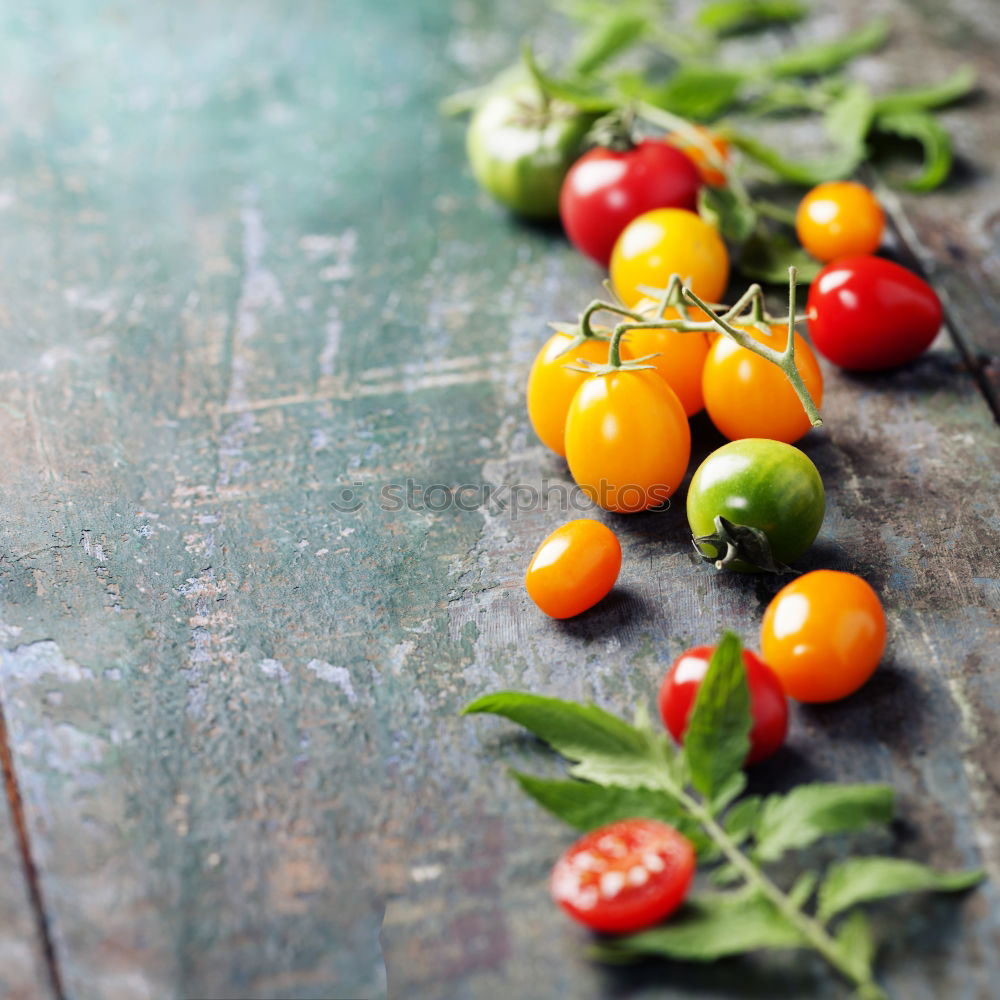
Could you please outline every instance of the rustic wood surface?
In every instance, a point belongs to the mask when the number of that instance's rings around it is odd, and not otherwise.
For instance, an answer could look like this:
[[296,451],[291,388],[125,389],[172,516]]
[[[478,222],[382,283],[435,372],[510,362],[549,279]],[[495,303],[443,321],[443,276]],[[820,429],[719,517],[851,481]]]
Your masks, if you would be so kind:
[[[4,471],[0,528],[0,696],[23,827],[0,801],[0,995],[51,1000],[406,997],[412,1000],[844,997],[844,987],[808,956],[607,971],[585,961],[585,936],[550,910],[544,876],[570,834],[515,790],[502,765],[552,769],[536,746],[495,721],[458,719],[462,704],[492,688],[522,686],[628,711],[681,649],[733,626],[750,642],[776,582],[717,576],[688,560],[682,511],[610,519],[626,550],[617,592],[578,622],[543,621],[519,582],[536,542],[565,518],[557,503],[515,515],[509,504],[435,511],[441,490],[394,509],[378,497],[383,486],[567,484],[566,469],[534,440],[523,409],[522,383],[549,319],[570,319],[595,292],[600,275],[551,232],[514,225],[477,193],[464,165],[462,126],[437,117],[436,100],[506,64],[524,30],[556,26],[514,0],[166,3],[42,2],[0,11],[0,454]],[[954,332],[907,370],[861,379],[827,369],[826,426],[803,442],[827,482],[829,509],[821,539],[804,563],[859,571],[883,593],[892,627],[888,658],[864,693],[836,706],[794,709],[790,746],[756,779],[765,787],[804,777],[887,780],[899,788],[898,850],[941,865],[985,865],[992,880],[965,900],[922,900],[896,908],[879,969],[894,998],[994,998],[1000,974],[1000,680],[1000,436],[987,397],[1000,386],[1000,195],[996,175],[999,18],[988,0],[850,0],[818,14],[803,34],[833,33],[882,11],[893,19],[892,47],[858,66],[875,85],[925,82],[969,62],[982,74],[984,96],[947,114],[963,163],[942,192],[891,201],[900,251],[915,254],[946,295]],[[720,443],[702,417],[697,421],[696,456]]]

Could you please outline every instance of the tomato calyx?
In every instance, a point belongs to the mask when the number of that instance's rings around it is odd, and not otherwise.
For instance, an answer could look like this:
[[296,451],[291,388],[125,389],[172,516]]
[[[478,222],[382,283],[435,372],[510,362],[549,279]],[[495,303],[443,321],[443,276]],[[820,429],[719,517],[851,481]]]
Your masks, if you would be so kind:
[[594,146],[599,146],[617,152],[627,152],[637,147],[634,129],[635,119],[635,111],[633,105],[627,105],[609,113],[596,121],[585,138],[585,143]]
[[[733,522],[721,515],[714,517],[715,533],[691,537],[696,554],[704,561],[713,565],[718,570],[723,570],[735,563],[742,563],[756,571],[778,574],[795,571],[792,568],[776,560],[773,555],[770,542],[765,532],[758,528]],[[707,546],[714,550],[713,556],[705,552]]]

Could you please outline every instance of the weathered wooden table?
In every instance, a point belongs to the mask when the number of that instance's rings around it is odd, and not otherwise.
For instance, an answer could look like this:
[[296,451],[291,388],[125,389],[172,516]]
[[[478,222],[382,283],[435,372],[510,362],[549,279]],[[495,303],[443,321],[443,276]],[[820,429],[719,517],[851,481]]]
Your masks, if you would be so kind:
[[[721,577],[688,561],[682,510],[611,520],[626,548],[618,592],[578,622],[552,623],[531,608],[519,580],[536,541],[567,516],[554,505],[516,513],[497,502],[443,506],[444,487],[566,483],[566,470],[531,435],[522,403],[522,381],[549,319],[572,319],[601,277],[556,235],[512,224],[477,193],[464,164],[462,127],[436,115],[437,99],[500,68],[542,13],[512,0],[148,3],[45,0],[0,11],[0,453],[3,463],[0,533],[0,748],[8,785],[0,809],[0,995],[11,1000],[159,1000],[163,998],[506,998],[841,997],[845,990],[808,957],[605,971],[583,958],[584,936],[550,908],[544,876],[571,834],[516,791],[500,763],[548,767],[535,746],[494,721],[458,719],[461,705],[492,688],[520,686],[628,710],[682,648],[734,625],[750,642],[776,581]],[[880,969],[895,998],[994,998],[1000,990],[1000,548],[1000,434],[987,401],[1000,385],[1000,191],[996,183],[999,11],[987,0],[843,2],[812,20],[808,32],[838,31],[880,11],[893,19],[892,49],[858,66],[877,85],[918,83],[970,62],[980,71],[987,97],[947,115],[965,163],[937,195],[890,202],[902,240],[918,255],[947,299],[953,330],[907,370],[863,379],[827,370],[826,426],[803,442],[825,476],[830,504],[821,540],[805,564],[854,569],[878,586],[891,616],[888,659],[861,696],[825,708],[795,708],[790,745],[761,783],[811,777],[888,780],[900,790],[899,850],[941,865],[984,864],[993,879],[965,900],[922,900],[897,910]],[[701,418],[696,455],[719,443]]]

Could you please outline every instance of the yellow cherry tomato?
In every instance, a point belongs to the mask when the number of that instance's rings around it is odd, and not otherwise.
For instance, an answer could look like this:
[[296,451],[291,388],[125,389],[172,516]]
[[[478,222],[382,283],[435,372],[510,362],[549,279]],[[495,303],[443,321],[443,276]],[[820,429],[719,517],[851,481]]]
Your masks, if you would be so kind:
[[[532,366],[527,383],[527,402],[529,418],[536,433],[545,445],[563,457],[566,453],[564,438],[566,418],[570,403],[576,391],[589,376],[566,366],[583,359],[600,365],[608,362],[609,345],[607,340],[590,338],[566,352],[573,339],[571,335],[557,331],[539,351]],[[635,354],[627,347],[621,346],[622,359],[632,358]]]
[[[677,133],[673,133],[668,136],[667,142],[684,152],[696,165],[704,183],[718,187],[726,184],[726,176],[721,170],[709,164],[706,154],[702,147],[689,141]],[[728,162],[730,154],[729,144],[725,138],[700,125],[693,125],[695,129],[711,144],[721,160]]]
[[694,213],[681,209],[668,208],[650,211],[639,216],[626,226],[615,244],[610,263],[610,273],[613,286],[626,304],[631,307],[640,301],[644,294],[638,286],[665,288],[671,276],[676,273],[685,281],[690,280],[692,290],[706,302],[720,301],[728,283],[729,259],[725,245],[717,230]]
[[874,254],[880,243],[884,228],[884,211],[871,190],[859,183],[847,181],[822,183],[807,193],[800,203],[796,216],[796,231],[802,246],[817,259],[826,262],[842,257]]
[[779,591],[767,608],[761,625],[761,656],[778,676],[788,696],[804,702],[826,702],[843,698],[861,687],[875,670],[883,653],[886,639],[886,620],[880,600],[870,585],[856,574],[827,570],[819,570],[803,575]]
[[544,540],[536,552],[527,570],[525,584],[528,594],[539,608],[550,617],[561,619],[572,617],[592,607],[610,592],[618,578],[622,557],[620,543],[612,531],[596,520],[575,519],[558,528]]
[[636,512],[659,506],[674,495],[686,472],[690,455],[690,430],[683,407],[672,389],[654,370],[644,369],[633,371],[626,370],[588,378],[574,396],[566,419],[566,455],[571,473],[579,486],[602,508],[618,512]]
[[[706,410],[717,429],[730,440],[745,438],[765,438],[791,444],[801,438],[812,426],[795,391],[785,375],[776,365],[740,346],[728,336],[720,336],[711,347],[705,363],[702,383]],[[808,343],[795,333],[795,364],[818,408],[822,402],[823,380],[818,363]],[[768,333],[755,327],[743,327],[756,341],[779,351],[787,345],[787,327],[775,324]]]

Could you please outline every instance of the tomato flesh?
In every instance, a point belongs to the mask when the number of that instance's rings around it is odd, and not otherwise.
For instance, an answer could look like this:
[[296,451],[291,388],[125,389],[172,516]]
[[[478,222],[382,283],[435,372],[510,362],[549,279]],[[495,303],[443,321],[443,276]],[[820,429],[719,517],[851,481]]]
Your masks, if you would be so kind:
[[610,933],[627,933],[648,927],[665,918],[681,904],[691,884],[695,866],[695,853],[690,841],[667,824],[651,819],[627,819],[593,830],[574,843],[557,861],[551,874],[550,887],[553,898],[570,916],[594,930]]

